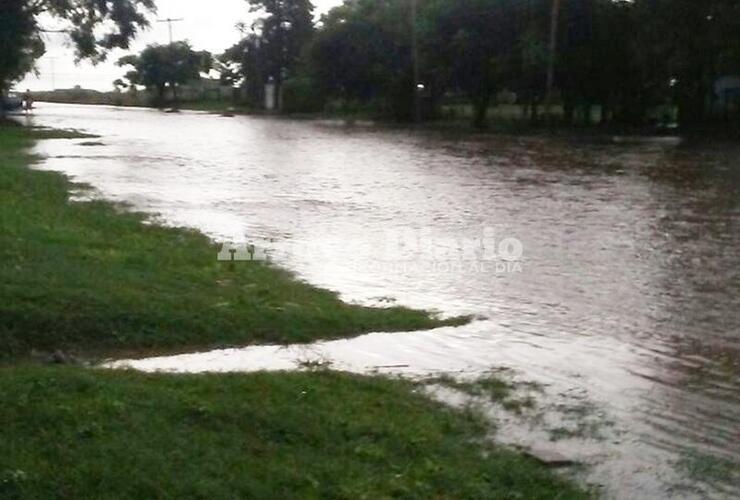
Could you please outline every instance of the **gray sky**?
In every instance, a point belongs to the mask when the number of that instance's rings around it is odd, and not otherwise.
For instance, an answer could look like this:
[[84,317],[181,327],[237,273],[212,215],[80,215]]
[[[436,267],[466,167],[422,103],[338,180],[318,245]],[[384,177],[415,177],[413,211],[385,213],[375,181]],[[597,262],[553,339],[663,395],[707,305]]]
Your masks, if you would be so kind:
[[[197,50],[208,50],[215,53],[222,51],[238,41],[239,35],[235,28],[236,22],[250,20],[249,8],[246,0],[157,0],[158,14],[152,17],[152,26],[135,40],[132,47],[134,53],[150,43],[167,43],[169,38],[167,24],[153,22],[158,18],[184,18],[184,21],[173,25],[175,39],[188,39]],[[47,90],[53,88],[70,88],[76,85],[99,90],[112,90],[112,82],[124,74],[125,70],[116,66],[115,61],[127,52],[116,51],[110,54],[108,62],[95,66],[85,63],[74,65],[73,51],[65,45],[64,35],[47,35],[47,54],[38,63],[39,76],[30,75],[16,86],[17,89]],[[341,4],[343,0],[313,0],[317,15],[325,12],[333,7]]]

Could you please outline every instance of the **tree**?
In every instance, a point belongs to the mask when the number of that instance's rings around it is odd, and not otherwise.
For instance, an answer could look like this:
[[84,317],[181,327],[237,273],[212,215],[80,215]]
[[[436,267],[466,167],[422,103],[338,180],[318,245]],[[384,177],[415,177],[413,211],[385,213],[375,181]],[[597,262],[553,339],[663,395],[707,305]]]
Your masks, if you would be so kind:
[[485,128],[487,123],[487,111],[496,92],[511,80],[517,48],[521,35],[520,31],[522,10],[516,0],[466,0],[462,1],[434,0],[424,12],[426,29],[423,35],[427,64],[447,66],[451,87],[467,94],[474,108],[474,125],[478,128]]
[[267,66],[267,59],[263,50],[262,39],[258,33],[254,32],[247,34],[247,29],[240,25],[240,29],[245,36],[236,44],[225,51],[217,60],[217,69],[220,74],[222,83],[233,87],[240,86],[246,91],[247,100],[252,106],[259,107],[264,106],[264,85],[270,70]]
[[413,29],[410,0],[354,0],[332,10],[322,18],[322,26],[318,31],[311,49],[310,59],[314,76],[329,96],[340,98],[346,103],[353,102],[374,107],[379,112],[407,122],[413,117],[414,85],[411,31]]
[[198,78],[202,72],[208,72],[212,66],[212,58],[211,53],[194,51],[187,42],[175,42],[169,45],[161,45],[155,44],[147,46],[139,55],[131,55],[121,58],[118,62],[119,67],[130,66],[135,68],[124,76],[133,85],[141,85],[156,93],[156,105],[163,105],[165,101],[165,92],[168,87],[172,90],[175,100],[177,100],[177,86]]
[[652,58],[652,52],[646,48],[648,42],[639,31],[634,3],[609,0],[571,0],[564,6],[563,21],[560,32],[560,50],[557,67],[557,79],[562,94],[566,123],[573,123],[576,108],[582,109],[587,125],[590,121],[592,106],[597,104],[602,106],[602,124],[612,119],[627,123],[638,123],[643,120],[648,106],[660,100],[659,90],[661,78],[651,75],[649,70],[659,66]]
[[[4,97],[10,83],[22,77],[32,69],[34,61],[44,53],[43,43],[39,35],[35,17],[24,2],[0,0],[0,100]],[[0,101],[0,112],[4,118],[5,112],[4,107]]]
[[56,19],[61,25],[61,30],[67,34],[72,42],[78,59],[90,59],[94,62],[102,61],[111,48],[127,48],[139,30],[148,25],[145,14],[155,9],[153,0],[0,0],[0,92],[7,90],[12,82],[21,78],[33,68],[35,60],[44,53],[44,45],[41,36],[43,30],[38,20],[43,17]]
[[642,0],[642,7],[650,17],[652,29],[662,34],[661,44],[657,46],[666,62],[668,76],[674,83],[674,95],[679,108],[679,119],[682,125],[690,125],[703,121],[706,115],[708,100],[713,85],[722,70],[731,69],[723,65],[723,58],[732,53],[740,42],[740,11],[737,0],[705,0],[698,2],[687,0]]
[[[282,82],[291,75],[298,65],[302,52],[312,37],[313,31],[313,11],[314,7],[310,0],[247,0],[251,7],[250,11],[262,14],[260,21],[254,25],[259,28],[256,34],[258,42],[249,45],[253,50],[253,56],[259,57],[259,66],[262,71],[259,78],[265,81],[272,80],[276,86],[274,109],[279,109]],[[242,57],[237,60],[241,63]],[[255,75],[244,75],[247,77]]]

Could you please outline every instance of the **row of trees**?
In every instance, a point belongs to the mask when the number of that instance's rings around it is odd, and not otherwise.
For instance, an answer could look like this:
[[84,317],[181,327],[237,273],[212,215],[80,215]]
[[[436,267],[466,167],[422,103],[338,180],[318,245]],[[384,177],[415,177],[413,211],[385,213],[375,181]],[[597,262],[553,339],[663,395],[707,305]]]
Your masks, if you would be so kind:
[[245,85],[255,102],[259,102],[264,82],[285,83],[285,100],[314,103],[317,95],[368,106],[399,119],[412,119],[418,94],[423,99],[425,116],[435,116],[445,95],[463,96],[474,106],[476,126],[485,126],[487,109],[503,89],[515,93],[530,120],[538,122],[549,105],[548,80],[554,83],[559,104],[563,105],[565,120],[571,122],[579,115],[590,118],[592,106],[601,106],[603,120],[642,124],[653,107],[673,104],[678,108],[683,125],[705,120],[712,104],[714,82],[723,75],[740,74],[740,2],[734,0],[350,0],[326,14],[316,26],[311,23],[313,7],[309,0],[247,0],[254,11],[262,12],[262,18],[250,27],[241,26],[245,37],[220,58],[225,82]]
[[[145,85],[162,97],[167,86],[172,88],[212,68],[219,70],[225,83],[244,87],[252,103],[263,104],[265,83],[276,85],[275,101],[288,111],[314,110],[327,100],[356,104],[402,120],[436,116],[445,97],[462,97],[475,108],[475,125],[484,126],[488,109],[503,91],[516,96],[531,121],[538,122],[557,98],[566,121],[572,122],[577,116],[590,117],[593,106],[600,106],[602,120],[644,124],[650,110],[660,106],[676,106],[682,125],[705,120],[718,97],[712,87],[720,76],[740,74],[740,1],[731,0],[347,0],[314,24],[311,0],[245,0],[258,21],[239,26],[244,38],[215,60],[183,43],[150,47],[138,56],[125,57],[119,63],[133,68],[119,85]],[[0,0],[0,93],[29,70],[44,50],[40,20],[56,18],[76,46],[78,57],[101,61],[110,48],[127,48],[131,39],[147,24],[146,15],[155,9],[153,0]]]

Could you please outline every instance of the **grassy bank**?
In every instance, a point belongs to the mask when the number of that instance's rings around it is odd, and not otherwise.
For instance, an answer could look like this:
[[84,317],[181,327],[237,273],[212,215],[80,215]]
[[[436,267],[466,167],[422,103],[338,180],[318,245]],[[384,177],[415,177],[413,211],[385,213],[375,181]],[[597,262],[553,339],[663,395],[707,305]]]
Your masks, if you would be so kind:
[[429,328],[461,321],[440,322],[423,312],[401,308],[375,309],[342,303],[334,294],[299,282],[285,271],[257,263],[230,264],[217,261],[218,248],[197,232],[141,224],[143,216],[125,212],[106,202],[70,203],[69,198],[70,182],[58,174],[27,169],[31,159],[24,148],[30,146],[35,136],[52,137],[50,132],[7,126],[0,129],[0,197],[0,260],[0,357],[19,356],[34,350],[48,351],[61,350],[91,355],[194,349],[258,343],[295,343],[349,336],[371,331],[402,331]]
[[347,335],[367,330],[424,328],[441,324],[421,312],[402,309],[380,310],[344,305],[332,294],[294,281],[288,273],[260,265],[231,266],[216,262],[217,249],[197,233],[141,225],[141,218],[105,203],[69,203],[69,183],[61,175],[28,170],[29,157],[23,150],[38,136],[71,138],[77,134],[0,128],[0,258],[0,348],[5,361],[0,368],[0,498],[11,500],[63,499],[300,498],[468,498],[581,499],[588,494],[538,464],[485,440],[491,429],[473,414],[454,411],[426,399],[412,383],[323,372],[238,375],[165,376],[26,363],[18,358],[32,349],[72,349],[86,354],[137,349],[182,349],[221,343],[288,342]]
[[151,376],[129,373],[106,373],[73,368],[18,367],[0,370],[0,439],[0,497],[11,499],[72,498],[76,499],[149,498],[465,498],[580,499],[587,495],[533,462],[483,442],[487,428],[476,418],[456,413],[413,393],[407,383],[326,373],[298,374],[261,374],[246,376]]

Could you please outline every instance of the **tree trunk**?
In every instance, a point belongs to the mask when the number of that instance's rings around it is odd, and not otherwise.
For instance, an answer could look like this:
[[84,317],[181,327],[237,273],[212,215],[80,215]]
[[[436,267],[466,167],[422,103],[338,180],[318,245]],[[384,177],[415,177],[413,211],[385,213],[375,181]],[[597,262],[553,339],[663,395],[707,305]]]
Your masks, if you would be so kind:
[[555,76],[558,46],[558,35],[559,19],[561,4],[561,0],[552,0],[550,26],[550,35],[548,53],[548,62],[546,78],[545,109],[546,120],[551,122],[551,109],[553,104],[553,100],[555,81]]
[[177,87],[177,83],[172,83],[171,86],[173,94],[173,99],[174,103],[173,107],[176,108],[178,107],[179,100]]
[[157,85],[157,89],[156,104],[155,102],[156,107],[160,109],[164,107],[166,86],[164,85],[159,85],[158,87]]
[[705,94],[702,88],[699,88],[682,96],[679,101],[679,122],[682,127],[695,125],[702,122],[705,116]]
[[274,112],[281,112],[281,108],[282,80],[282,76],[277,76],[274,81]]
[[7,111],[6,113],[4,98],[5,100],[5,86],[1,84],[0,85],[0,124],[6,120],[7,118]]
[[535,97],[531,103],[531,108],[530,125],[538,125],[540,121],[539,108],[539,98]]
[[563,103],[564,118],[566,125],[570,126],[574,126],[575,116],[575,106],[572,100],[566,98]]
[[605,126],[609,124],[611,116],[612,111],[610,105],[607,103],[602,103],[601,108],[600,125]]
[[474,115],[473,126],[479,130],[485,130],[488,126],[488,122],[487,118],[490,101],[490,95],[481,95],[473,99]]

